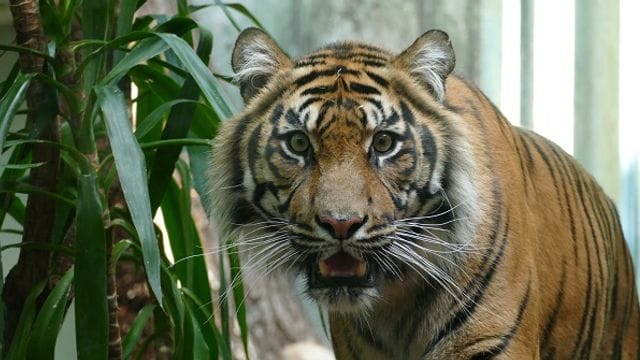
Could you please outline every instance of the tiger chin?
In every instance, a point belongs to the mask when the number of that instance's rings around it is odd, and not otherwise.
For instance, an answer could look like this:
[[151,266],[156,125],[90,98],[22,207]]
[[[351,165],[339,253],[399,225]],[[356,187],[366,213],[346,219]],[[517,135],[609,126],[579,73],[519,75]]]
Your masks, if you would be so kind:
[[245,270],[263,276],[292,274],[303,281],[306,294],[328,310],[333,346],[337,359],[600,359],[635,358],[640,351],[638,302],[633,268],[615,206],[592,177],[571,157],[553,143],[528,130],[512,126],[478,88],[453,72],[455,55],[447,34],[435,29],[424,34],[398,55],[367,44],[347,42],[333,44],[293,60],[265,33],[252,27],[239,34],[232,57],[232,66],[246,107],[239,115],[223,124],[215,141],[211,168],[212,220],[222,239],[246,249]]

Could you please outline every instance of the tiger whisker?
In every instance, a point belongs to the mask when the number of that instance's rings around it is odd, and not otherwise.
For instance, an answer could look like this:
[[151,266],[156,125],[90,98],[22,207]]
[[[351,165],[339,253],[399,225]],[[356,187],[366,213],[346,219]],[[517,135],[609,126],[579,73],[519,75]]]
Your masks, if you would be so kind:
[[[275,270],[290,260],[296,253],[292,251],[287,254],[283,256],[279,259],[273,264],[258,275],[252,282],[254,284],[258,284],[262,282],[266,278]],[[247,288],[244,296],[236,305],[236,317],[241,307],[242,306],[253,289],[255,285]],[[297,254],[299,255],[293,260],[288,268],[289,268],[299,259],[302,254]]]
[[419,234],[397,231],[396,235],[400,237],[404,236],[405,237],[422,242],[427,243],[439,245],[451,250],[444,252],[440,250],[433,249],[433,251],[447,253],[463,252],[464,253],[478,253],[476,248],[468,242],[463,244],[455,244],[446,242],[439,239],[425,236],[422,236]]
[[[456,300],[456,302],[460,301],[458,295],[454,290],[455,288],[461,295],[462,291],[458,285],[451,279],[449,275],[427,260],[422,258],[412,250],[398,243],[394,243],[398,248],[399,252],[392,252],[396,255],[398,255],[404,259],[405,264],[412,268],[426,283],[430,283],[425,274],[430,275],[430,278],[435,281]],[[453,290],[450,286],[454,286]]]

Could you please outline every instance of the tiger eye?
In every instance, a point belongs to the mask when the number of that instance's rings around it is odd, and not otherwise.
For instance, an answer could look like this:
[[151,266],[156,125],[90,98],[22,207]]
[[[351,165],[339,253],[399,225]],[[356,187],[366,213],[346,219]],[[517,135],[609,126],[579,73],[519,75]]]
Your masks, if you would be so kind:
[[395,140],[392,135],[386,132],[380,132],[375,135],[373,141],[373,147],[376,152],[383,153],[387,152],[391,150],[395,142]]
[[304,133],[300,132],[294,132],[290,137],[288,143],[289,148],[296,153],[302,153],[306,152],[309,148],[310,144],[308,137]]

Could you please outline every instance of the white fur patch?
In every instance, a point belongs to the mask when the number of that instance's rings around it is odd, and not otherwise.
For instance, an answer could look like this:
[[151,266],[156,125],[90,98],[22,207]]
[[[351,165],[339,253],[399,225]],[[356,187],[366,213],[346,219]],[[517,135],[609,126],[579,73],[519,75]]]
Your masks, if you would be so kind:
[[444,48],[440,45],[432,42],[427,42],[417,53],[411,65],[411,73],[424,79],[434,89],[434,95],[438,101],[443,101],[445,94],[444,80],[448,74],[451,58],[448,49]]
[[270,46],[259,38],[256,38],[249,44],[243,48],[239,58],[240,58],[237,71],[234,76],[234,80],[239,83],[250,82],[256,77],[265,76],[269,76],[277,71],[280,65],[278,60]]

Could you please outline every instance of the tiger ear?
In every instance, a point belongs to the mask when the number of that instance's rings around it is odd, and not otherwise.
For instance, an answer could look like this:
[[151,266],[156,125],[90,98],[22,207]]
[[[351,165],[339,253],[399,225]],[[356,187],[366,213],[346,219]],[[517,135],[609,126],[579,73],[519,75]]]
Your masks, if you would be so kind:
[[422,35],[408,48],[395,58],[394,63],[402,69],[406,70],[422,84],[426,86],[435,98],[439,101],[443,101],[445,94],[445,81],[447,77],[452,71],[455,65],[455,55],[449,37],[445,32],[438,30],[430,30]]
[[235,73],[234,80],[239,84],[242,97],[246,103],[264,88],[272,76],[283,67],[290,66],[292,63],[289,57],[280,49],[272,38],[262,30],[255,28],[248,28],[241,32],[236,41],[232,56],[232,68]]

